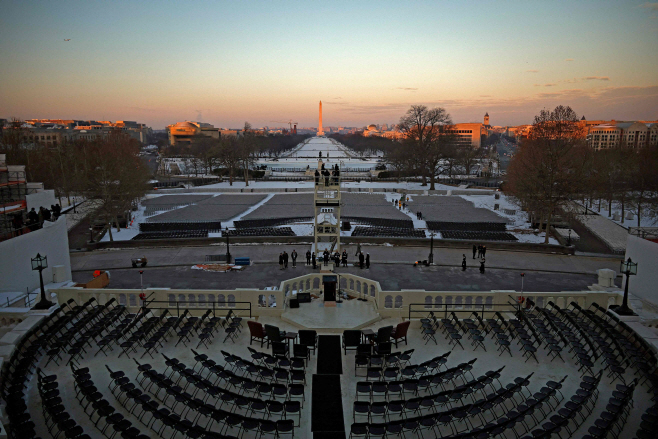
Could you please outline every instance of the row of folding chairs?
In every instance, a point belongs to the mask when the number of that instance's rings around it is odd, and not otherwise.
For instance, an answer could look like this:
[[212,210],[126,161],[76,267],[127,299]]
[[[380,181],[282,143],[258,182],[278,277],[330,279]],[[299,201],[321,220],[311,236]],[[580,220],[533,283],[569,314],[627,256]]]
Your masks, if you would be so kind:
[[0,378],[3,398],[6,404],[5,408],[10,427],[9,432],[16,437],[22,437],[31,438],[36,436],[35,427],[26,403],[27,385],[36,371],[36,365],[50,344],[52,339],[56,338],[77,318],[79,314],[84,312],[86,307],[92,305],[93,301],[88,302],[81,306],[71,299],[57,308],[34,327],[26,332],[25,336],[17,343],[11,356],[6,362]]
[[490,371],[477,378],[473,377],[470,381],[457,385],[452,375],[443,377],[439,374],[418,379],[410,379],[395,381],[358,382],[356,388],[356,400],[359,400],[359,395],[368,395],[370,402],[381,396],[384,400],[389,399],[394,395],[398,399],[405,400],[408,394],[414,397],[419,397],[421,391],[427,393],[422,397],[434,398],[440,395],[442,399],[447,394],[449,399],[453,393],[462,395],[458,398],[469,396],[473,398],[479,392],[484,396],[488,387],[493,391],[497,390],[495,384],[496,380],[500,386],[499,378],[504,367],[497,370]]
[[281,367],[273,365],[264,366],[256,364],[250,361],[234,357],[222,350],[226,360],[225,367],[218,365],[209,366],[213,360],[209,360],[203,363],[204,367],[209,371],[209,375],[213,374],[220,379],[225,379],[232,376],[232,380],[237,381],[248,376],[255,380],[262,380],[274,382],[292,383],[306,385],[304,358],[290,359],[287,364],[282,362],[287,357],[273,357],[277,364],[285,367]]
[[[126,306],[119,305],[111,308],[96,307],[97,313],[95,314],[101,318],[95,321],[76,337],[71,339],[72,342],[67,352],[70,356],[67,364],[74,364],[79,365],[79,359],[88,352],[84,347],[87,346],[91,349],[94,345],[91,343],[97,343],[99,337],[102,337],[104,333],[114,326],[119,319],[126,313]],[[62,341],[61,346],[66,345],[67,341]],[[115,302],[113,298],[109,303]],[[56,355],[59,359],[59,354]]]
[[629,367],[635,370],[635,374],[643,377],[639,384],[643,384],[648,380],[650,384],[650,392],[655,393],[658,389],[658,381],[654,373],[658,363],[652,347],[643,337],[639,336],[624,322],[594,302],[588,310],[582,310],[576,303],[572,302],[571,306],[578,312],[582,312],[593,320],[601,329],[605,328],[606,332],[616,343],[623,351],[622,356],[628,360]]
[[[37,386],[41,401],[42,412],[46,427],[51,435],[56,438],[63,434],[65,438],[90,439],[90,436],[86,434],[82,426],[78,424],[66,409],[60,396],[57,375],[45,375],[39,368],[37,371]],[[21,431],[16,437],[31,437]]]
[[[92,298],[81,306],[75,305],[66,314],[75,317],[69,320],[65,326],[60,327],[56,334],[53,334],[48,343],[49,345],[46,354],[48,358],[46,366],[53,360],[58,364],[58,360],[62,360],[62,354],[67,352],[69,345],[74,342],[80,333],[87,331],[92,324],[96,322],[96,318],[102,313],[105,308],[101,307],[95,306],[96,300]],[[74,347],[84,346],[87,340],[82,340],[82,343],[78,342]]]
[[[85,414],[97,429],[108,438],[112,438],[119,433],[122,438],[146,439],[150,437],[144,434],[110,404],[103,396],[92,380],[88,368],[79,368],[72,364],[70,364],[71,370],[74,380],[74,390],[78,401]],[[96,420],[93,420],[94,415],[98,416]]]
[[608,399],[608,403],[605,410],[588,430],[589,436],[595,439],[602,439],[608,437],[611,433],[615,437],[619,437],[625,426],[628,417],[633,407],[633,394],[637,383],[637,379],[627,386],[623,385],[617,385],[616,390],[612,392],[612,396]]
[[[201,434],[210,431],[217,423],[220,428],[220,435],[236,429],[240,438],[247,430],[262,434],[289,434],[294,437],[295,419],[286,419],[290,415],[298,418],[298,425],[301,418],[301,401],[286,400],[288,401],[263,400],[211,387],[203,390],[199,393],[190,394],[162,374],[157,374],[153,369],[143,373],[150,382],[142,381],[143,389],[162,402],[165,407],[154,410],[147,404],[142,404],[142,411],[140,418],[147,412],[151,413],[151,428],[158,419],[163,423],[157,434],[161,435],[165,429],[170,428],[177,432],[181,423],[185,424],[186,432],[192,430]],[[209,403],[210,397],[216,399],[214,404]],[[231,410],[224,410],[223,405],[229,406]],[[214,396],[210,388],[218,391]],[[239,414],[236,410],[242,410],[245,414]],[[180,412],[176,412],[176,407],[181,407]],[[277,417],[281,418],[275,421],[270,418]],[[122,395],[118,394],[117,399],[121,399]],[[164,389],[164,396],[159,396]]]
[[443,367],[447,368],[446,363],[451,351],[435,357],[420,364],[409,364],[414,350],[411,350],[383,355],[360,353],[362,344],[360,345],[355,356],[355,375],[358,376],[359,369],[365,369],[367,380],[380,378],[385,380],[389,380],[399,378],[419,378],[426,375],[433,375]]
[[572,316],[565,313],[557,307],[552,307],[551,309],[535,306],[531,299],[529,303],[534,307],[532,312],[536,312],[538,317],[531,320],[537,323],[542,319],[545,322],[549,323],[553,330],[563,341],[565,349],[569,348],[568,354],[573,354],[573,357],[579,366],[579,371],[582,371],[582,376],[595,374],[593,370],[600,355],[597,349],[602,349],[607,350],[607,346],[595,345],[590,338],[590,335],[583,331]]
[[[429,360],[418,365],[409,365],[402,368],[395,366],[368,366],[366,369],[366,380],[371,381],[386,381],[408,379],[414,379],[433,378],[448,381],[456,380],[458,378],[463,378],[466,373],[471,371],[472,365],[476,360],[466,363],[441,371],[440,368],[444,365],[432,360]],[[357,358],[357,367],[359,367],[359,358]]]
[[[159,316],[152,316],[148,318],[124,341],[118,344],[122,351],[119,353],[118,358],[125,354],[129,359],[132,352],[137,354],[137,347],[144,347],[145,351],[141,357],[152,351],[157,352],[157,348],[163,346],[163,340],[166,341],[166,336],[179,319],[177,318],[166,319],[168,312],[164,312]],[[148,309],[142,308],[143,314],[146,315],[150,313]]]

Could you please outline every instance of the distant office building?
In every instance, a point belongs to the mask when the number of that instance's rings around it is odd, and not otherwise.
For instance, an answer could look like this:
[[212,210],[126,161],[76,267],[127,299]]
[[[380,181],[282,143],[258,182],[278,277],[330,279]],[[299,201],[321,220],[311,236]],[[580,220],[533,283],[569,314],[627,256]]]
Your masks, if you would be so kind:
[[53,146],[62,141],[74,141],[79,139],[92,140],[98,137],[103,137],[118,130],[143,143],[147,142],[152,130],[144,124],[133,121],[105,121],[83,120],[51,119],[31,119],[24,121],[26,126],[31,134],[27,137],[37,143],[49,146]]
[[589,146],[594,149],[598,150],[612,148],[621,146],[636,149],[643,148],[649,146],[658,146],[658,121],[640,121],[618,122],[612,121],[589,126],[586,139]]
[[216,139],[220,138],[219,129],[208,123],[185,121],[166,126],[170,145],[187,145],[191,144],[195,136],[204,136]]
[[[480,123],[458,123],[453,125],[453,126],[449,133],[456,135],[458,144],[461,145],[469,145],[475,148],[481,147],[488,134],[487,125]],[[484,119],[488,121],[488,116]]]

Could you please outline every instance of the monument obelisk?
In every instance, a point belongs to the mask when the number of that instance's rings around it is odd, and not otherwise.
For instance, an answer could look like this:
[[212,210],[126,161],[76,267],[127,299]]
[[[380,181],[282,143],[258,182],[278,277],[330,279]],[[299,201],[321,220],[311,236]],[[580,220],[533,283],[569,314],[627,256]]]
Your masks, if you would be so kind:
[[324,134],[322,124],[322,103],[320,100],[319,105],[319,127],[318,129],[317,136],[323,136]]

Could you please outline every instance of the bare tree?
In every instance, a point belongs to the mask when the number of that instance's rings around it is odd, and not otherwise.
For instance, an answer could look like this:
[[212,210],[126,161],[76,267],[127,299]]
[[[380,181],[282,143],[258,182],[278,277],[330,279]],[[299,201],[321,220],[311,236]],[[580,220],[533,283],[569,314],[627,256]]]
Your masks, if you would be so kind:
[[528,138],[524,140],[510,164],[508,171],[508,187],[512,195],[519,199],[524,206],[539,213],[539,222],[546,225],[545,243],[549,243],[549,234],[552,217],[555,211],[576,197],[583,190],[589,158],[589,150],[586,146],[582,130],[577,124],[578,118],[575,112],[569,107],[558,106],[553,111],[543,110],[536,116]]
[[426,179],[430,177],[430,190],[435,190],[435,178],[445,171],[444,160],[446,153],[446,149],[449,145],[454,143],[454,137],[450,132],[451,118],[445,109],[439,107],[430,109],[423,105],[413,105],[400,120],[399,128],[405,137],[404,145],[409,148],[409,152],[413,157],[417,167],[421,173],[423,186],[427,184]]

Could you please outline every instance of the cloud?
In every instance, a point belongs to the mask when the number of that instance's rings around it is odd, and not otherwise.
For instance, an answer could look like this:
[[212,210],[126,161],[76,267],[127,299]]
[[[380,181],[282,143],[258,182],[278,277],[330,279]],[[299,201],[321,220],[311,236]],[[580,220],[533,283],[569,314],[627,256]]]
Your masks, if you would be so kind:
[[559,82],[570,83],[576,83],[580,81],[576,78],[572,78],[574,79],[568,79],[559,81]]
[[564,60],[567,62],[571,62],[575,60],[572,58],[568,58]]
[[531,73],[537,73],[540,71],[535,69],[529,69],[531,70],[526,70],[526,72]]
[[400,90],[409,91],[414,91],[418,90],[418,88],[410,87],[397,87],[396,89]]
[[335,100],[339,100],[343,98],[341,97],[337,97],[333,98]]
[[539,84],[535,83],[534,86],[537,87],[542,86]]
[[584,80],[595,80],[608,81],[611,79],[607,76],[589,76],[581,78]]
[[550,87],[558,85],[555,83],[547,83],[543,85],[545,86],[543,87]]
[[639,7],[648,9],[654,11],[658,11],[658,3],[654,2],[645,2],[644,4],[640,5],[639,6]]

